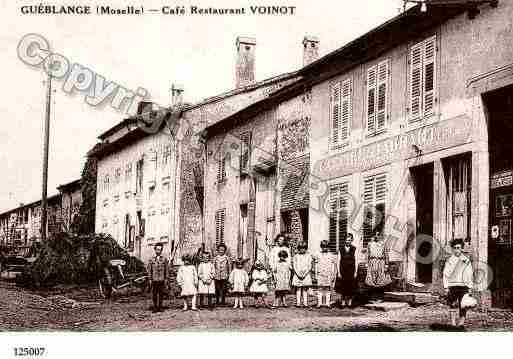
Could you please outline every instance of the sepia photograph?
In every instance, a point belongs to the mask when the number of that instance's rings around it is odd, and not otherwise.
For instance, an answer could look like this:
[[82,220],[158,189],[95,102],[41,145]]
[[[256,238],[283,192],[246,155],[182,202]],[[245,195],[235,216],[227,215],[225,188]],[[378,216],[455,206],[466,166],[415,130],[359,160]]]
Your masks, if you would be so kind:
[[[119,0],[41,3],[0,1],[3,30],[0,37],[4,83],[0,108],[4,124],[0,130],[0,330],[4,335],[47,333],[132,333],[124,343],[147,333],[188,333],[306,333],[338,334],[340,342],[358,332],[373,332],[360,346],[382,332],[434,333],[469,337],[474,332],[512,332],[513,324],[513,0],[372,0],[261,2],[190,0],[174,3],[155,0],[129,4]],[[8,348],[9,357],[53,357],[44,345],[29,341]]]

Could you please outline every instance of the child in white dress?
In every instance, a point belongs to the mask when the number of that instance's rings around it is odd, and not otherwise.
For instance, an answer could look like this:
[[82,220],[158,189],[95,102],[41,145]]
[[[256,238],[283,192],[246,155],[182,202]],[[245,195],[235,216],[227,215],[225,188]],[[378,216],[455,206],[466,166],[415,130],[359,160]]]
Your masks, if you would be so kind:
[[291,264],[288,260],[288,252],[284,250],[278,253],[279,260],[276,264],[274,271],[275,291],[275,298],[274,302],[273,307],[277,308],[281,301],[282,307],[287,307],[285,296],[289,293],[290,289],[291,274],[292,268]]
[[198,291],[200,298],[199,307],[202,307],[204,298],[206,297],[208,301],[208,307],[213,309],[213,299],[215,295],[215,285],[214,281],[215,273],[214,266],[210,258],[210,253],[203,253],[201,260],[202,260],[198,267]]
[[257,261],[251,274],[252,283],[250,287],[250,293],[252,293],[254,297],[254,305],[257,309],[261,301],[265,307],[269,307],[268,306],[265,300],[265,296],[268,291],[267,283],[268,277],[267,271],[266,271],[262,262]]
[[313,259],[311,255],[307,251],[307,244],[304,242],[300,242],[298,245],[298,254],[295,255],[292,260],[293,274],[292,286],[294,286],[296,290],[296,307],[301,307],[301,298],[303,299],[303,303],[304,307],[308,307],[308,291],[312,284],[311,272],[312,272]]
[[318,298],[317,306],[318,308],[322,306],[323,297],[327,298],[324,306],[331,307],[331,292],[334,287],[337,274],[337,257],[329,252],[329,242],[323,239],[320,244],[321,252],[315,261],[315,274],[317,281],[317,300]]
[[177,282],[181,288],[181,295],[183,299],[184,303],[183,309],[184,311],[188,309],[188,299],[191,299],[191,304],[192,310],[197,310],[196,305],[196,296],[197,292],[198,278],[197,271],[195,267],[192,263],[192,256],[186,254],[182,256],[183,264],[179,269],[177,275]]
[[229,281],[235,298],[234,308],[240,307],[238,308],[243,309],[243,302],[242,297],[245,292],[249,282],[249,277],[247,272],[243,268],[243,259],[238,259],[235,263],[235,268],[231,272],[229,277]]

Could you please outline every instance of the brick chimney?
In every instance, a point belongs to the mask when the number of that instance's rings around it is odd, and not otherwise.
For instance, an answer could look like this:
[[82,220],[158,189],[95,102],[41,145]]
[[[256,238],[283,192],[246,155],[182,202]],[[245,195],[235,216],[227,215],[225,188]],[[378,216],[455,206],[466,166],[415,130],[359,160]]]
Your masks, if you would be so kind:
[[318,57],[319,39],[315,36],[306,35],[303,40],[302,45],[303,43],[303,66],[306,66],[315,61]]
[[237,37],[236,44],[237,52],[236,65],[235,84],[236,88],[243,87],[252,84],[255,80],[255,59],[256,39],[251,37]]
[[171,106],[175,106],[179,104],[183,103],[183,95],[184,89],[183,85],[179,84],[172,84],[171,89]]

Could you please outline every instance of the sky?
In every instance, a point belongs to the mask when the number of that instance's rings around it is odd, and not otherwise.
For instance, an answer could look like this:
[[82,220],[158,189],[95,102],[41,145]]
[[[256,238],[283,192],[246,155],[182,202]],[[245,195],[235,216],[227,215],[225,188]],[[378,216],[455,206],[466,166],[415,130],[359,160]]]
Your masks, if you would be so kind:
[[[215,1],[198,0],[171,3],[163,0],[141,1],[145,8],[160,8],[165,5],[176,5],[206,7],[241,7],[273,5],[296,6],[294,15],[186,16],[180,17],[158,13],[147,13],[143,15],[54,15],[22,14],[20,6],[40,3],[0,0],[0,20],[5,30],[0,33],[2,76],[0,112],[4,126],[0,126],[0,212],[41,198],[43,146],[43,127],[45,103],[45,74],[41,68],[32,67],[22,62],[17,55],[18,44],[25,34],[35,33],[47,39],[53,52],[63,54],[71,64],[76,63],[89,68],[106,79],[133,90],[141,87],[147,90],[149,99],[162,105],[169,105],[171,83],[184,85],[184,101],[193,102],[234,89],[235,51],[236,36],[251,36],[256,38],[256,81],[299,69],[302,65],[302,39],[307,34],[320,37],[320,56],[327,54],[398,14],[403,0],[359,0],[313,1],[284,0],[284,2],[263,0],[252,2],[237,0]],[[124,118],[126,114],[108,106],[94,107],[86,103],[84,91],[70,95],[62,90],[63,81],[54,81],[51,121],[48,194],[57,193],[56,186],[79,178],[85,161],[85,153],[98,141],[97,136]],[[125,2],[117,0],[94,1],[83,0],[75,3],[67,1],[66,5],[106,5],[123,8]],[[54,1],[49,4],[59,5],[65,2]]]

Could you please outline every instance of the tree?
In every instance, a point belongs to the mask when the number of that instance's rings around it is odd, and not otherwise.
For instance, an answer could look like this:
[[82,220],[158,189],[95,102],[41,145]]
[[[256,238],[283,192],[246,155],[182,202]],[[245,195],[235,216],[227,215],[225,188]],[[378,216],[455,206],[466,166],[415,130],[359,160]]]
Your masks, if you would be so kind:
[[[97,174],[97,158],[93,155],[88,155],[82,172],[81,183],[82,202],[78,214],[71,225],[72,232],[79,234],[90,234],[95,232],[95,220],[96,198]],[[90,153],[97,149],[95,148]]]

